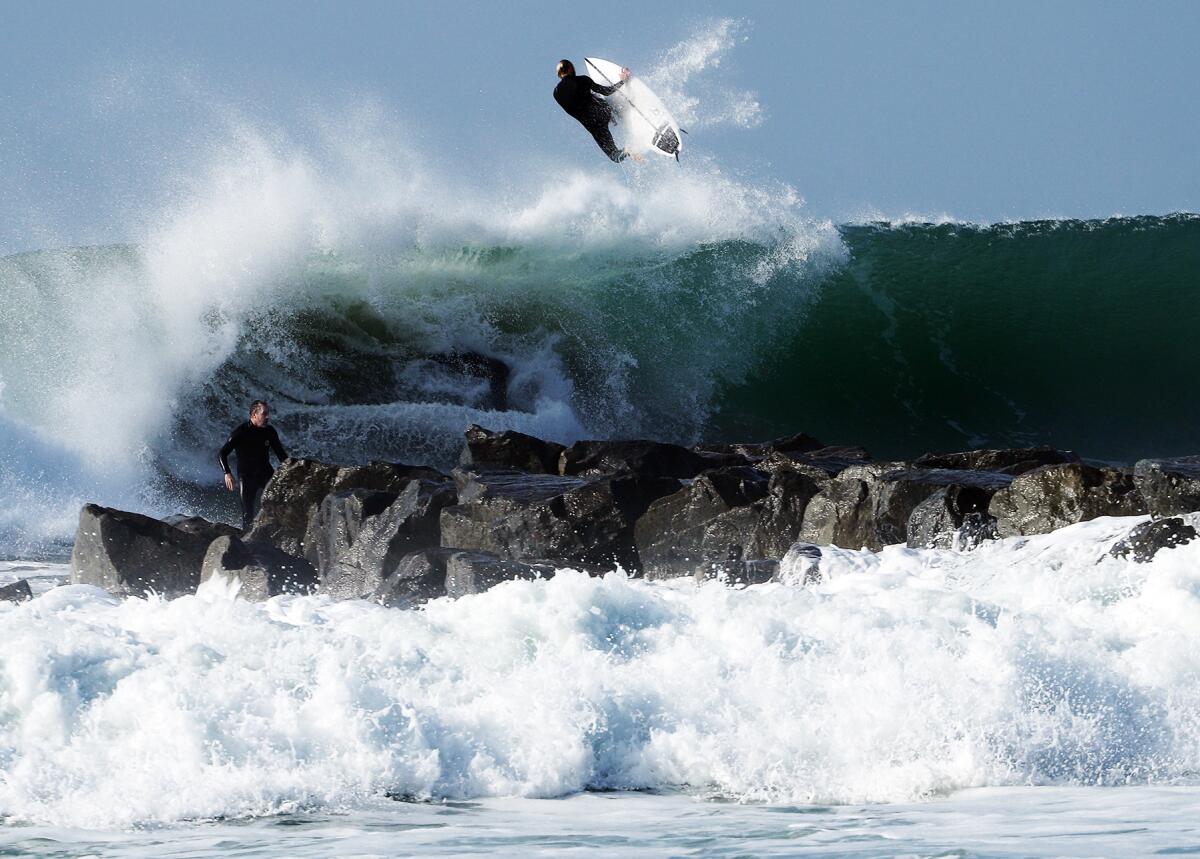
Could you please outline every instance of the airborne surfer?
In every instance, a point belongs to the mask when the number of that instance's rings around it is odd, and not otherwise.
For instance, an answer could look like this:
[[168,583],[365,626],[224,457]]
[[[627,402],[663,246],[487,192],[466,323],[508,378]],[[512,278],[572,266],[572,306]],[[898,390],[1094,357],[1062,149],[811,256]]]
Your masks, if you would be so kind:
[[598,145],[613,162],[620,162],[629,156],[639,163],[644,160],[640,155],[617,147],[608,126],[615,121],[612,108],[603,96],[612,96],[629,78],[632,72],[627,68],[621,68],[621,80],[610,86],[598,84],[589,77],[577,75],[571,61],[563,58],[557,65],[557,74],[560,79],[554,90],[554,98],[564,111],[579,121],[593,137]]

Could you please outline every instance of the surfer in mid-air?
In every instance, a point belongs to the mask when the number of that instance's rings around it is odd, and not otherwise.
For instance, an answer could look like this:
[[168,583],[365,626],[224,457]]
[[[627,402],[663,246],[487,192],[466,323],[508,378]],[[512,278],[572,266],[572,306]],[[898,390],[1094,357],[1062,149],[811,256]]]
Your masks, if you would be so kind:
[[611,96],[630,78],[629,68],[622,68],[620,81],[610,86],[598,85],[590,77],[577,75],[571,61],[564,59],[557,64],[557,74],[560,80],[554,90],[554,99],[568,114],[578,120],[593,137],[605,154],[614,162],[620,162],[629,156],[639,163],[645,159],[640,155],[617,147],[608,126],[614,121],[612,108],[603,96]]

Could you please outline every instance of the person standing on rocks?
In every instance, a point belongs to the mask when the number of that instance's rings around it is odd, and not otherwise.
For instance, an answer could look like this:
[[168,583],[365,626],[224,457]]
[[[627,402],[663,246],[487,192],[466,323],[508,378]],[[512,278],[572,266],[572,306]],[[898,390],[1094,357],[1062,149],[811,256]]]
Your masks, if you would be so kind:
[[237,454],[237,468],[243,514],[242,529],[248,531],[258,508],[263,490],[274,472],[269,458],[272,450],[281,464],[289,458],[281,443],[277,431],[269,425],[270,409],[267,402],[257,399],[250,407],[249,420],[236,427],[220,450],[219,459],[224,475],[226,488],[230,491],[235,491],[234,479],[228,461],[230,452]]

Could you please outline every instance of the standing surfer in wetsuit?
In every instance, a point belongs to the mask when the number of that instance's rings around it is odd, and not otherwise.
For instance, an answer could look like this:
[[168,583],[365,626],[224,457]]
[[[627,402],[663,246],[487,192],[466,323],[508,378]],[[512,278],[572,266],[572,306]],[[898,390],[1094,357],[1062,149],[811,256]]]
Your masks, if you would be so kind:
[[288,458],[275,428],[268,425],[270,414],[269,404],[257,399],[250,407],[249,420],[235,428],[219,453],[219,461],[224,472],[226,489],[234,491],[234,480],[228,463],[229,453],[234,452],[237,456],[237,467],[243,513],[242,531],[248,531],[258,507],[262,492],[274,472],[270,462],[270,451],[274,452],[281,464]]
[[606,86],[595,83],[590,77],[577,75],[572,62],[563,58],[557,65],[557,74],[560,80],[554,90],[554,98],[561,107],[584,126],[607,156],[616,163],[630,157],[639,162],[644,160],[641,156],[617,147],[608,126],[613,122],[612,108],[602,96],[612,95],[630,78],[629,68],[622,68],[620,81],[612,86]]

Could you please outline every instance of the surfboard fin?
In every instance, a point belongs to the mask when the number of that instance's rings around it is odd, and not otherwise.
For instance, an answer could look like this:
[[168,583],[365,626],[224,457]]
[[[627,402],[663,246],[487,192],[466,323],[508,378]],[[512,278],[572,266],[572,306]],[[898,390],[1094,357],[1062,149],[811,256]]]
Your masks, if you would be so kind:
[[684,134],[688,134],[689,132],[685,129],[683,128],[679,128],[680,132]]

